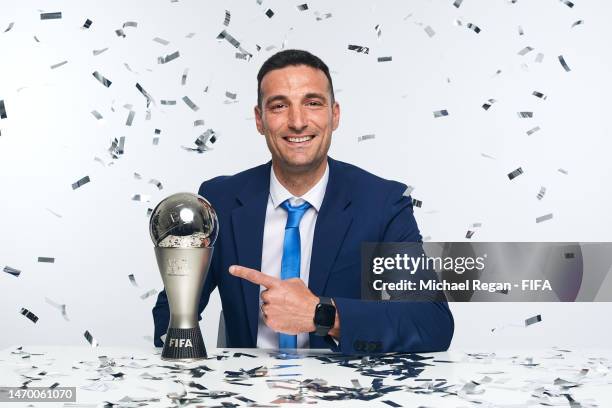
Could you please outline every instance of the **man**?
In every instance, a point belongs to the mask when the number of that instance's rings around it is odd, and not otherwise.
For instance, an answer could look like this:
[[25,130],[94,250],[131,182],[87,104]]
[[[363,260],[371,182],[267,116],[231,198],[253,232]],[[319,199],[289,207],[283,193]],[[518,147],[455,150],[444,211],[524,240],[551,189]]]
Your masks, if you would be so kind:
[[[452,315],[445,301],[394,302],[360,300],[360,248],[362,242],[419,242],[421,238],[413,213],[411,199],[403,195],[406,185],[382,179],[354,166],[327,157],[332,133],[339,125],[340,108],[334,97],[332,80],[327,66],[317,57],[305,51],[285,50],[270,57],[262,66],[258,74],[258,103],[254,109],[257,129],[264,136],[272,157],[271,162],[229,177],[217,177],[202,184],[198,193],[208,199],[217,212],[220,228],[199,308],[201,314],[215,286],[219,289],[225,321],[228,347],[290,348],[295,347],[328,348],[346,353],[402,351],[435,351],[448,349],[454,328]],[[162,291],[153,310],[155,325],[155,345],[162,346],[160,337],[168,327],[169,312],[166,294]]]

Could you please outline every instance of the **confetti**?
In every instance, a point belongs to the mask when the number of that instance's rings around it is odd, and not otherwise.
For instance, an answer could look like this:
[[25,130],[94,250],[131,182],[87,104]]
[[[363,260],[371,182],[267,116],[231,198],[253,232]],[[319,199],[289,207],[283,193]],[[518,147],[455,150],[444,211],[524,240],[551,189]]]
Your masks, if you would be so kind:
[[5,33],[11,30],[14,26],[14,22],[10,22],[8,26],[4,31]]
[[182,99],[188,107],[192,109],[194,111],[198,111],[199,109],[199,107],[192,102],[187,96],[184,96]]
[[546,192],[546,187],[542,186],[541,186],[539,191],[536,197],[537,197],[538,200],[542,200],[543,199]]
[[403,196],[407,196],[406,197],[410,196],[410,195],[415,188],[412,186],[410,185],[409,184],[403,194]]
[[480,33],[481,29],[476,25],[472,23],[470,23],[464,24],[462,20],[456,19],[458,20],[455,20],[456,25],[461,26],[465,25],[467,28],[475,32],[476,34]]
[[92,75],[101,83],[107,88],[111,86],[112,82],[101,75],[98,71],[94,71]]
[[20,313],[34,323],[38,323],[37,322],[39,318],[33,313],[27,309],[25,308],[21,308]]
[[135,201],[144,202],[148,202],[150,201],[150,197],[149,195],[141,194],[134,194],[133,196],[132,194],[131,200]]
[[308,6],[305,2],[304,4],[298,5],[297,8],[299,11],[304,11],[308,10],[309,7]]
[[521,118],[533,118],[533,112],[527,111],[523,111],[521,112],[517,112],[518,117]]
[[225,11],[225,16],[224,20],[223,25],[227,27],[227,25],[228,27],[230,22],[231,16],[230,11],[226,10]]
[[116,31],[115,29],[115,34],[119,37],[127,38],[126,37],[126,36],[125,32],[121,29],[117,29]]
[[567,64],[563,56],[561,55],[559,55],[558,58],[560,63],[566,72],[570,72],[571,70],[569,66]]
[[126,121],[126,126],[132,126],[133,120],[135,115],[135,111],[130,110]]
[[453,4],[456,8],[459,8],[463,1],[464,0],[455,0]]
[[38,262],[41,263],[54,263],[55,259],[56,258],[50,257],[38,257]]
[[116,137],[111,143],[111,145],[108,150],[109,153],[113,159],[118,159],[124,152],[125,137],[123,136],[118,140]]
[[128,21],[123,24],[122,28],[131,27],[137,28],[137,22],[132,21]]
[[522,26],[519,25],[518,27],[518,31],[519,35],[520,36],[524,35],[524,31],[522,27]]
[[0,99],[0,119],[5,119],[7,118],[7,114],[5,106],[5,103],[3,99]]
[[195,120],[193,124],[194,127],[200,126],[204,126],[205,122],[204,119],[197,119],[199,120]]
[[16,277],[20,277],[19,276],[21,273],[21,271],[17,269],[13,268],[9,266],[5,266],[3,269],[3,271]]
[[355,51],[358,53],[370,54],[369,53],[369,47],[362,46],[356,45],[348,45],[348,50]]
[[173,60],[178,58],[180,55],[179,51],[175,51],[174,53],[169,54],[164,57],[158,57],[157,62],[158,60],[158,64],[165,64]]
[[90,28],[91,24],[93,23],[90,19],[86,19],[86,20],[82,27],[83,28],[87,29]]
[[226,91],[225,94],[226,97],[230,99],[235,100],[237,98],[237,94],[236,93],[232,93],[228,91]]
[[466,234],[465,238],[470,239],[471,239],[475,232],[475,231],[468,230]]
[[536,126],[526,132],[527,135],[529,136],[536,132],[540,130],[540,127],[538,126]]
[[559,172],[565,175],[568,175],[568,171],[562,168],[559,168],[558,171]]
[[181,79],[181,85],[185,86],[184,85],[186,84],[189,68],[186,68],[183,73]]
[[275,13],[270,9],[267,9],[266,13],[265,11],[265,15],[269,18],[272,18],[273,17]]
[[583,20],[578,20],[574,22],[571,26],[572,29],[574,27],[580,25],[584,23]]
[[316,21],[320,21],[331,18],[332,17],[332,13],[326,13],[322,14],[318,12],[315,12],[316,20]]
[[413,197],[412,201],[412,205],[416,207],[421,208],[422,206],[422,201],[417,199],[414,199]]
[[535,62],[538,63],[542,63],[542,62],[544,58],[544,54],[542,53],[538,53],[535,59]]
[[525,320],[525,327],[529,326],[531,325],[542,321],[541,315],[536,315]]
[[136,83],[136,87],[139,91],[146,99],[147,100],[146,107],[148,108],[150,106],[151,102],[155,105],[155,101],[151,95],[138,83]]
[[358,142],[360,142],[368,140],[375,139],[375,134],[367,134],[358,137]]
[[67,306],[65,304],[61,304],[57,303],[50,299],[46,297],[45,298],[46,303],[59,310],[66,321],[70,321],[70,320],[67,315],[67,309],[66,311]]
[[128,277],[130,281],[130,282],[134,287],[138,287],[138,285],[135,278],[133,274],[129,274]]
[[157,37],[156,37],[152,40],[160,44],[165,46],[169,45],[170,42],[164,39]]
[[534,50],[535,49],[529,46],[526,46],[518,52],[518,55],[523,56],[530,52]]
[[377,34],[377,38],[380,38],[382,33],[382,29],[380,24],[379,24],[375,26],[374,29],[375,30]]
[[90,182],[90,180],[89,176],[85,176],[76,182],[72,184],[72,189],[74,190]]
[[93,50],[93,55],[95,56],[99,55],[104,52],[108,50],[109,48],[107,47],[102,49],[97,50]]
[[440,118],[438,117],[448,116],[449,114],[447,110],[438,110],[433,112],[434,118]]
[[560,2],[564,4],[570,8],[573,8],[574,4],[574,3],[568,0],[559,0]]
[[42,13],[40,14],[40,18],[41,20],[60,19],[62,18],[62,12],[51,12],[47,13]]
[[423,28],[426,33],[430,38],[434,36],[435,34],[435,32],[429,25]]
[[546,95],[542,93],[537,91],[533,91],[532,95],[544,100],[548,99]]
[[380,62],[387,62],[392,61],[392,56],[386,56],[384,57],[378,57],[377,61]]
[[551,219],[553,218],[553,214],[551,213],[540,216],[536,218],[536,223],[540,223]]
[[162,105],[176,105],[176,101],[174,100],[162,100],[160,101]]
[[511,172],[508,174],[507,175],[510,181],[511,180],[512,180],[522,174],[523,174],[523,171],[521,167],[520,167],[515,170]]
[[484,110],[488,110],[493,104],[497,102],[495,99],[488,99],[488,101],[483,104],[482,107]]
[[160,190],[164,189],[162,183],[158,180],[154,179],[150,179],[149,182],[149,184],[153,184],[154,185]]
[[157,290],[155,289],[151,289],[140,296],[141,299],[143,300],[147,299],[147,298],[155,295],[156,293],[157,295]]
[[97,347],[99,344],[94,338],[88,330],[87,330],[84,332],[84,336],[85,338],[89,343],[92,347]]

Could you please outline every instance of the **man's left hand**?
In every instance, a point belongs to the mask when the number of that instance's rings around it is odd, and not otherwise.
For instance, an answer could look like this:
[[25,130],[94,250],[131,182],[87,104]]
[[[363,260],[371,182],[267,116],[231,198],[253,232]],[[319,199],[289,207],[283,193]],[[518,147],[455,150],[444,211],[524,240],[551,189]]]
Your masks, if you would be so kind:
[[265,274],[254,269],[234,265],[229,268],[229,272],[233,275],[247,280],[258,285],[262,285],[267,289],[261,292],[261,296],[263,303],[261,308],[265,324],[275,331],[287,334],[295,335],[299,333],[308,333],[316,330],[313,320],[316,307],[320,299],[311,292],[301,279],[297,278],[282,280]]

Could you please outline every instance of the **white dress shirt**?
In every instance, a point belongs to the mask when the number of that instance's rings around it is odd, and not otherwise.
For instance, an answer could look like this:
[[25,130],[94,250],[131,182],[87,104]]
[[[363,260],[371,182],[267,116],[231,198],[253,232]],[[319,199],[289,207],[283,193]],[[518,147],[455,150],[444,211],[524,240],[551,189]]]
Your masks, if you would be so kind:
[[[307,201],[312,206],[304,213],[299,226],[301,252],[300,277],[308,286],[313,238],[317,215],[321,207],[329,178],[329,168],[327,164],[325,173],[317,183],[310,190],[300,197],[293,196],[277,179],[272,168],[270,174],[270,192],[266,212],[262,252],[261,272],[277,278],[281,278],[281,263],[283,252],[284,236],[287,219],[287,212],[279,205],[289,198],[291,206],[297,206]],[[259,312],[257,342],[257,348],[278,348],[278,333],[269,328],[264,322],[261,310],[262,301],[260,296],[259,303]],[[309,333],[300,333],[297,337],[297,348],[305,348],[309,346]],[[266,288],[261,285],[260,293]]]

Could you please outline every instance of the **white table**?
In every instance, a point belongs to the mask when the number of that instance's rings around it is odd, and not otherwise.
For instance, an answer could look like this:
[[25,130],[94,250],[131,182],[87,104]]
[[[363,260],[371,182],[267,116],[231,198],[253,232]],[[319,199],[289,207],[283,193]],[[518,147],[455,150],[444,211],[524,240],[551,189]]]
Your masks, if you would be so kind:
[[[328,401],[316,397],[338,395],[372,395],[372,381],[381,379],[363,375],[354,368],[324,362],[313,357],[283,360],[270,356],[270,351],[257,349],[208,349],[209,356],[228,356],[218,360],[214,358],[194,363],[179,365],[186,370],[173,373],[166,367],[174,364],[160,359],[159,350],[153,349],[24,346],[21,350],[13,347],[0,351],[0,386],[20,386],[30,378],[40,378],[29,383],[28,387],[38,386],[47,387],[55,383],[76,388],[77,404],[103,407],[106,401],[115,403],[127,396],[133,400],[124,399],[123,406],[145,406],[166,407],[189,402],[169,398],[179,396],[189,399],[197,397],[196,392],[227,391],[239,394],[222,398],[201,397],[199,401],[192,401],[191,406],[257,406],[251,400],[260,405],[277,406],[281,395],[301,395],[301,402],[315,403],[319,406],[350,407],[389,407],[388,401],[406,407],[542,407],[543,402],[552,406],[570,407],[569,399],[561,394],[569,394],[576,403],[571,407],[612,407],[612,350],[589,351],[556,349],[489,353],[444,352],[419,354],[426,365],[418,377],[395,380],[402,375],[390,375],[382,380],[382,386],[400,386],[397,390],[385,393],[369,401],[356,399]],[[241,379],[229,379],[241,384],[230,384],[226,371],[249,370],[260,366],[268,369],[259,371],[263,376]],[[345,387],[328,392],[319,392],[300,383],[308,379],[326,380],[328,386]],[[47,402],[19,402],[10,406],[76,406],[71,404]],[[299,350],[298,354],[338,357],[323,350]],[[200,377],[193,377],[193,372],[186,369],[202,366],[210,368]],[[101,369],[105,362],[98,356],[107,356],[115,364]],[[236,352],[247,353],[256,357],[233,357]],[[389,365],[370,368],[377,371],[389,369]],[[352,362],[368,368],[367,364],[358,359]],[[296,365],[291,367],[273,368],[284,365]],[[405,358],[397,361],[413,361]]]

